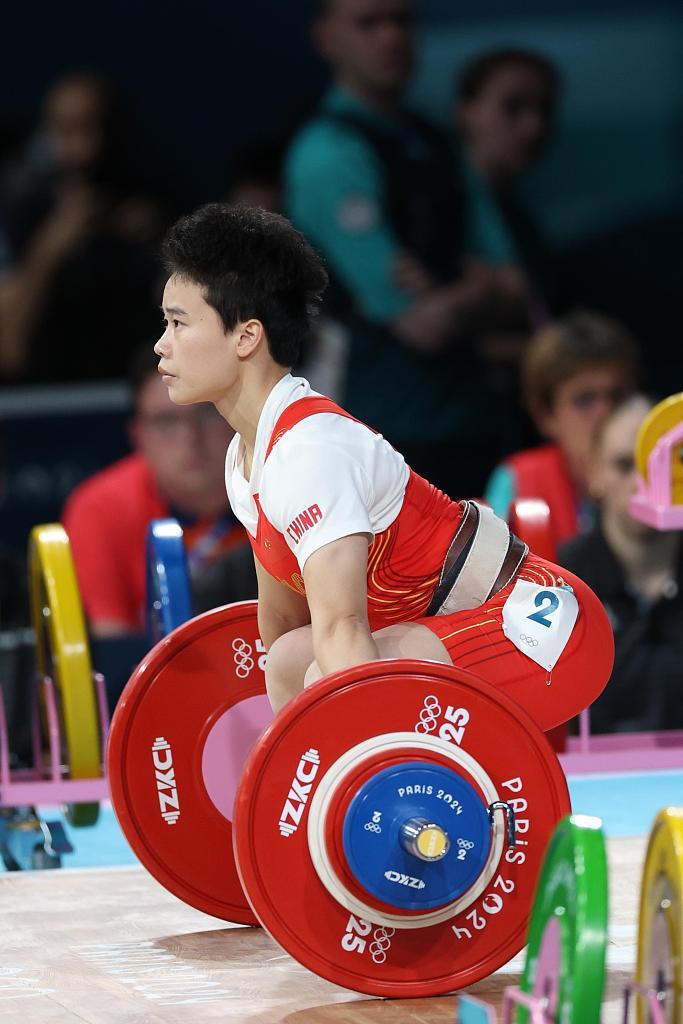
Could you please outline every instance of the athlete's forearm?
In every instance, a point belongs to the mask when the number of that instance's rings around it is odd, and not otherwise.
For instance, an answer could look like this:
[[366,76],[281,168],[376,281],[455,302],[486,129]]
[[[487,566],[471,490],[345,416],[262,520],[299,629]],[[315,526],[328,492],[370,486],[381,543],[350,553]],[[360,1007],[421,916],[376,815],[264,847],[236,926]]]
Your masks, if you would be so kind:
[[285,634],[299,627],[310,623],[310,614],[306,598],[289,590],[265,571],[257,559],[255,559],[255,568],[258,581],[258,621],[260,637],[267,651],[275,641]]
[[345,616],[321,623],[313,623],[313,642],[315,658],[321,671],[324,675],[359,664],[375,660],[379,657],[378,649],[370,631],[367,621],[355,616]]

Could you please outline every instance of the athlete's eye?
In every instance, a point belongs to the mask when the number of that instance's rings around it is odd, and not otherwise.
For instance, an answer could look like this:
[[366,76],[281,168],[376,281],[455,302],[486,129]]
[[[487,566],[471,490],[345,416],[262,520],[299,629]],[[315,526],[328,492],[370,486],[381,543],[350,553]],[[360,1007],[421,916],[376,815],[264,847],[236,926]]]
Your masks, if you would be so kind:
[[180,323],[180,321],[176,319],[172,320],[172,322],[175,330],[177,328]]

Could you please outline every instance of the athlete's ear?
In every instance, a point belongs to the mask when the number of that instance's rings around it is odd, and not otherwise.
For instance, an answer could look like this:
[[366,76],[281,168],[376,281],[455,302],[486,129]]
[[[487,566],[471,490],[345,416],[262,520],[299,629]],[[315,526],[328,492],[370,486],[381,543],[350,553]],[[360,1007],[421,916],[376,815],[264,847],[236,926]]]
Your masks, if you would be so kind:
[[258,319],[251,319],[238,325],[237,330],[238,334],[237,341],[237,355],[241,358],[249,358],[264,340],[265,336],[263,325]]

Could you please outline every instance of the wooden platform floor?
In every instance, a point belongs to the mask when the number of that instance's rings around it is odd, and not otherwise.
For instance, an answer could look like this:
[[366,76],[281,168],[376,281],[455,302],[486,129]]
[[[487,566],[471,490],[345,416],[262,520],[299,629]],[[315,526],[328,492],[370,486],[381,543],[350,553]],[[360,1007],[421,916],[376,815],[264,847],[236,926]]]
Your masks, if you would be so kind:
[[[189,908],[167,893],[141,868],[0,874],[0,1020],[11,1024],[60,1024],[71,1021],[92,1024],[200,1024],[205,1021],[315,1024],[455,1024],[456,996],[389,1002],[359,995],[320,980],[285,954],[262,930],[232,927]],[[638,891],[645,839],[610,840],[611,936],[608,954],[609,977],[603,1024],[620,1022],[621,986],[634,967]],[[499,1006],[503,987],[517,980],[524,959],[520,955],[499,973],[468,990]]]

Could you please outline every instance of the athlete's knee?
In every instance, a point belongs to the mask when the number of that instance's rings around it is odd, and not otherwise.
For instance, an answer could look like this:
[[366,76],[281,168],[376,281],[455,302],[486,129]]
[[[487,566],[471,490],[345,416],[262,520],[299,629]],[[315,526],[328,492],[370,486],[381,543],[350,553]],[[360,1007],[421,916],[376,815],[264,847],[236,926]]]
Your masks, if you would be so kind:
[[273,708],[276,712],[303,688],[305,671],[310,663],[313,655],[310,627],[302,627],[284,634],[272,643],[268,651],[265,674],[266,680],[266,689]]
[[320,680],[324,676],[316,660],[314,660],[307,669],[304,678],[304,688],[305,688]]
[[268,649],[267,654],[265,670],[266,684],[268,686],[269,681],[278,677],[286,666],[288,661],[288,652],[290,645],[288,641],[288,635],[284,634],[273,642]]
[[433,661],[452,665],[452,659],[447,649],[437,634],[424,625],[414,622],[407,622],[391,625],[373,633],[380,657],[386,659],[413,659]]
[[272,643],[268,651],[266,662],[265,675],[266,690],[273,710],[277,712],[296,692],[295,655],[295,644],[289,634],[284,634]]

